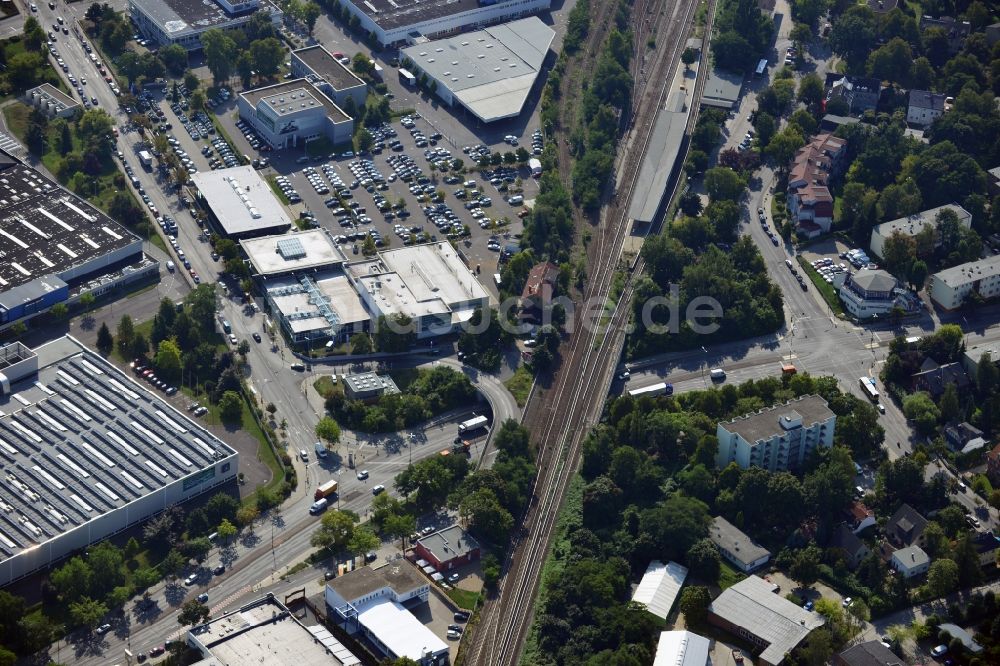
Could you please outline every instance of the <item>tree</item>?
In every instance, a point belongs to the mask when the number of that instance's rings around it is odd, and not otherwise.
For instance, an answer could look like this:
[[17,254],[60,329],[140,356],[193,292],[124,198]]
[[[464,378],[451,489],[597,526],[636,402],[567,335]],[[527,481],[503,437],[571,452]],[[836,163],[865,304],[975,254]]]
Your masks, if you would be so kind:
[[355,556],[358,556],[377,549],[381,545],[381,541],[377,535],[366,525],[360,525],[355,527],[346,545],[346,550]]
[[960,406],[959,399],[956,387],[954,383],[948,383],[939,401],[939,405],[940,417],[943,422],[947,423],[952,421],[959,417],[960,413]]
[[706,191],[712,201],[725,200],[736,201],[741,198],[746,188],[746,182],[740,175],[731,169],[723,167],[716,167],[706,171],[704,181]]
[[686,68],[693,64],[697,58],[697,53],[694,49],[690,48],[686,48],[682,53],[681,59]]
[[127,355],[133,344],[135,332],[132,320],[129,315],[123,315],[119,323],[117,330],[117,342],[118,350],[123,356]]
[[679,610],[684,614],[686,626],[691,626],[696,627],[704,625],[707,620],[707,615],[708,609],[711,603],[711,596],[707,587],[703,586],[687,586],[682,591],[679,602]]
[[51,574],[50,579],[53,586],[58,592],[62,602],[72,602],[83,598],[90,592],[93,572],[88,563],[82,558],[77,556],[72,558],[65,564]]
[[312,546],[319,548],[328,548],[334,552],[338,552],[346,547],[352,538],[355,530],[356,517],[352,513],[336,510],[332,510],[325,513],[322,517],[320,527],[313,532],[310,539]]
[[61,122],[59,151],[61,155],[65,156],[73,151],[73,146],[72,133],[69,124],[65,122]]
[[273,37],[251,42],[249,49],[258,75],[266,77],[270,77],[276,74],[284,60],[285,54],[284,48],[279,40]]
[[302,6],[300,13],[300,18],[307,28],[310,36],[312,36],[315,25],[321,13],[321,9],[317,3],[311,1],[307,1]]
[[231,424],[239,424],[242,419],[242,400],[239,394],[235,391],[225,391],[219,403],[219,411],[221,419],[226,423]]
[[175,341],[168,339],[160,341],[155,358],[155,364],[158,375],[167,381],[176,382],[180,377],[182,365],[182,354]]
[[950,559],[942,558],[933,562],[930,567],[927,580],[926,587],[929,594],[934,597],[943,597],[955,589],[959,579],[959,569],[957,563]]
[[717,35],[712,41],[712,51],[714,63],[720,68],[734,72],[742,72],[745,68],[748,53],[752,51],[750,44],[746,39],[734,30],[730,30]]
[[30,52],[36,52],[40,50],[42,44],[46,39],[46,35],[44,30],[37,19],[33,16],[29,16],[24,19],[23,30],[24,42],[26,50]]
[[184,626],[195,626],[207,622],[210,618],[210,609],[206,606],[196,600],[189,600],[183,604],[181,611],[177,618],[178,623]]
[[108,328],[108,322],[101,322],[101,327],[97,331],[97,350],[106,356],[110,354],[115,345],[115,341],[113,337],[111,337],[111,332]]
[[468,524],[471,530],[480,535],[485,539],[496,544],[503,544],[506,540],[514,521],[513,517],[499,502],[494,492],[487,488],[481,488],[463,498],[459,507],[459,517]]
[[[182,543],[178,546],[179,550],[184,557],[194,559],[201,564],[204,560],[212,549],[212,544],[207,537],[199,537]],[[256,509],[257,506],[249,505],[251,508]]]
[[926,435],[932,433],[941,415],[940,411],[926,392],[921,391],[908,395],[903,402],[903,411],[907,418],[915,421],[919,432]]
[[236,518],[237,522],[240,527],[249,528],[251,533],[253,532],[253,524],[260,516],[260,510],[256,504],[248,504],[241,506],[237,513]]
[[807,588],[811,587],[819,577],[822,552],[818,546],[814,543],[810,543],[807,547],[796,552],[794,558],[790,571],[790,575],[804,587]]
[[328,416],[324,416],[315,426],[315,433],[317,437],[330,443],[334,444],[338,442],[340,437],[341,431],[339,426],[335,420]]
[[88,597],[84,597],[77,601],[69,604],[70,615],[74,622],[85,627],[90,628],[96,627],[107,614],[108,610],[107,606],[101,602]]
[[379,316],[374,337],[376,349],[381,352],[394,353],[408,351],[416,340],[416,330],[413,320],[408,316],[401,313],[395,313],[388,316]]
[[768,144],[765,152],[776,164],[777,168],[783,171],[787,169],[789,164],[797,151],[805,144],[805,140],[799,129],[796,126],[790,125],[775,135]]
[[356,355],[364,355],[372,353],[372,341],[366,332],[358,332],[350,337],[351,354]]
[[818,105],[825,97],[823,80],[815,73],[809,73],[802,78],[799,84],[798,96],[798,100],[808,106]]
[[867,67],[869,75],[879,79],[885,80],[904,85],[908,82],[913,60],[913,55],[909,45],[905,40],[897,37],[875,51],[868,58]]
[[184,73],[188,63],[188,51],[178,44],[171,44],[160,49],[158,54],[164,65],[169,72],[175,76],[179,76]]
[[200,39],[203,47],[206,65],[212,73],[216,84],[222,84],[228,79],[231,73],[233,64],[237,54],[237,47],[234,41],[226,33],[219,29],[213,28],[202,34]]
[[704,581],[714,583],[718,579],[721,568],[721,561],[718,549],[710,539],[700,539],[687,551],[687,564],[692,574]]
[[876,41],[876,24],[874,13],[866,6],[852,6],[837,19],[833,25],[829,39],[830,45],[834,52],[843,57],[847,62],[849,71],[858,71]]
[[220,523],[216,531],[223,542],[226,542],[238,533],[238,529],[228,519],[224,518]]
[[185,86],[189,92],[192,92],[199,88],[200,80],[196,74],[192,70],[188,69],[184,72],[183,81]]

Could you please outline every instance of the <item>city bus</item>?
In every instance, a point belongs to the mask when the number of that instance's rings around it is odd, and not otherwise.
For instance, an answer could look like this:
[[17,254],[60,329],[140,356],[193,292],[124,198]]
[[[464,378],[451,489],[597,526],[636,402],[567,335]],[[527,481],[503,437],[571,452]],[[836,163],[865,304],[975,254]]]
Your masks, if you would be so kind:
[[871,402],[875,403],[879,401],[879,392],[876,387],[873,379],[869,377],[861,377],[859,381],[861,388],[865,395]]

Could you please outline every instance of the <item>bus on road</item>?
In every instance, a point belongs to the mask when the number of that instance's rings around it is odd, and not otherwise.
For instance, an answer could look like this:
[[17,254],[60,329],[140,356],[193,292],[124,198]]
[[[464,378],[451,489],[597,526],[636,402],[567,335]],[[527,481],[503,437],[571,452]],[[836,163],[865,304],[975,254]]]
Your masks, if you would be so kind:
[[876,403],[879,401],[879,392],[876,387],[873,379],[869,377],[861,377],[859,381],[861,388],[865,395],[871,402]]

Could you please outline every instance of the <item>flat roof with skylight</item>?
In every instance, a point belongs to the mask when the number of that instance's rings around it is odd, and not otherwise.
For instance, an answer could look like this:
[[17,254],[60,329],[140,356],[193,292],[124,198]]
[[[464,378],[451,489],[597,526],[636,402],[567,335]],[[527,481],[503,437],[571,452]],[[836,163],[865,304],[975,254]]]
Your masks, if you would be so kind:
[[311,109],[323,109],[328,117],[338,124],[352,120],[337,104],[305,79],[294,79],[285,82],[240,93],[252,106],[262,105],[279,118],[285,117]]
[[3,371],[11,390],[0,398],[0,459],[5,467],[0,486],[0,586],[158,512],[165,507],[195,495],[237,474],[238,455],[233,449],[71,337],[64,336],[28,352],[18,353]]
[[402,55],[414,63],[416,68],[437,82],[439,95],[450,102],[452,98],[484,122],[490,122],[519,115],[539,74],[555,35],[554,31],[538,18],[533,16],[475,31],[424,43],[402,49]]
[[212,212],[223,233],[229,236],[257,236],[283,232],[291,227],[291,220],[269,186],[251,166],[238,166],[225,169],[195,173],[191,177],[194,184]]
[[363,663],[322,625],[305,626],[285,607],[270,594],[262,598],[190,630],[187,639],[207,658],[205,663],[214,664],[268,666],[356,666]]
[[282,319],[282,323],[294,336],[335,332],[344,326],[356,331],[371,319],[350,279],[337,268],[319,273],[298,276],[286,275],[266,280],[264,287],[266,296]]
[[346,257],[333,240],[328,231],[322,228],[289,234],[275,235],[241,240],[240,244],[248,258],[255,273],[263,277],[303,271],[312,271],[339,266],[346,262]]

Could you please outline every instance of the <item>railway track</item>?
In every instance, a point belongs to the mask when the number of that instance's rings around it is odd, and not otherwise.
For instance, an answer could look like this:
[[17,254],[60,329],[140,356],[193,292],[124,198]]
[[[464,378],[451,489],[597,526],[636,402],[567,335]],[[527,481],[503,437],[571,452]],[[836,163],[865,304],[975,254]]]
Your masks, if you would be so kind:
[[[570,351],[557,375],[554,389],[546,392],[542,407],[534,411],[530,423],[537,424],[538,470],[531,502],[508,556],[497,596],[484,607],[480,617],[479,630],[474,633],[463,663],[487,666],[516,666],[533,619],[534,600],[540,583],[541,563],[545,561],[556,518],[577,464],[581,441],[600,415],[621,351],[629,318],[633,283],[630,277],[616,304],[607,301],[629,230],[628,203],[636,187],[640,165],[649,144],[658,111],[662,108],[672,77],[668,76],[677,65],[697,3],[690,0],[673,5],[673,12],[660,11],[666,0],[640,0],[642,13],[632,15],[638,24],[637,35],[660,34],[669,46],[654,60],[647,80],[658,84],[650,87],[638,81],[631,146],[622,154],[619,172],[623,174],[622,184],[607,208],[598,242],[591,244],[590,262],[593,272],[584,301],[605,303],[605,327],[577,328],[570,341]],[[632,275],[642,268],[640,263],[632,267]],[[645,49],[645,37],[640,38],[638,46]],[[656,20],[645,22],[651,12]]]

